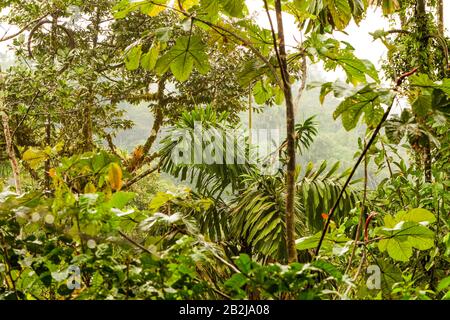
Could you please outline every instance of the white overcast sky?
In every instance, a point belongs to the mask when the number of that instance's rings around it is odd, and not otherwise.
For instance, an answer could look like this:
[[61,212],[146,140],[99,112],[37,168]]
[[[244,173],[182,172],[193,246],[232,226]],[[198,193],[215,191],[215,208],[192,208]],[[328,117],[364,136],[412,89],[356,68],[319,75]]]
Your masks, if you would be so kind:
[[[336,32],[335,36],[337,39],[344,40],[350,43],[354,46],[356,55],[360,58],[369,60],[378,66],[380,59],[385,55],[386,50],[383,44],[379,41],[372,41],[372,36],[368,33],[381,29],[389,29],[389,25],[386,19],[382,15],[380,9],[369,8],[365,19],[358,26],[353,22],[347,27],[346,31],[348,35],[342,33]],[[255,15],[257,21],[262,27],[269,28],[267,16],[263,8],[263,0],[246,0],[247,4],[252,15]],[[301,35],[295,25],[294,18],[286,14],[284,18],[285,24],[285,29],[287,36],[287,43],[291,45],[295,45],[297,40],[301,40]],[[450,4],[448,0],[444,4],[444,13],[447,33],[450,28]],[[0,43],[0,53],[4,53],[8,52],[7,43]],[[0,23],[0,38],[9,27]],[[11,28],[9,32],[13,32],[18,29]]]
[[[367,12],[366,18],[357,26],[353,20],[345,30],[348,36],[341,32],[336,32],[334,36],[338,39],[347,41],[354,47],[356,56],[360,58],[369,60],[377,66],[386,53],[386,47],[379,41],[373,41],[370,33],[382,29],[387,30],[391,29],[387,19],[383,17],[381,10],[374,7],[370,7]],[[264,10],[262,0],[247,0],[247,4],[251,13],[256,16],[257,22],[263,27],[270,28],[266,12]],[[285,14],[284,19],[284,25],[288,44],[295,45],[297,40],[301,40],[301,34],[296,27],[294,17]],[[450,1],[446,1],[444,5],[445,26],[448,34],[448,30],[450,30]],[[276,18],[272,15],[273,22]]]

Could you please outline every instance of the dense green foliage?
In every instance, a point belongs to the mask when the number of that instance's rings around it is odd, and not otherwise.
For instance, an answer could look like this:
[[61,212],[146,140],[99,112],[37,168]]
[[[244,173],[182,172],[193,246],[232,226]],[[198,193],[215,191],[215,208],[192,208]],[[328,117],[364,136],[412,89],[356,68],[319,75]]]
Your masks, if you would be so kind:
[[[0,74],[0,299],[440,299],[450,299],[450,121],[449,40],[442,29],[443,17],[434,15],[441,1],[369,0],[261,0],[260,7],[271,28],[265,29],[250,12],[245,0],[94,0],[8,1],[0,3],[0,22],[15,26],[19,32],[2,36],[0,43],[8,40],[13,59],[0,58],[7,69]],[[358,58],[349,42],[336,40],[335,33],[363,20],[369,5],[378,5],[398,30],[373,30],[373,38],[383,41],[388,51],[381,73],[370,61]],[[269,139],[270,153],[262,155],[252,133],[259,129],[283,129],[279,141]],[[303,39],[286,50],[281,26],[284,15],[292,17]],[[322,81],[321,70],[342,72],[346,81]],[[121,142],[133,126],[132,117],[139,123],[138,137]],[[200,149],[210,151],[208,157],[191,148],[193,141],[200,141]],[[231,143],[219,139],[223,131],[237,139]],[[294,109],[301,116],[290,126]],[[298,91],[294,107],[291,91]],[[400,114],[391,114],[394,107],[401,109]],[[334,110],[320,109],[321,103]],[[143,118],[152,115],[153,123]]]

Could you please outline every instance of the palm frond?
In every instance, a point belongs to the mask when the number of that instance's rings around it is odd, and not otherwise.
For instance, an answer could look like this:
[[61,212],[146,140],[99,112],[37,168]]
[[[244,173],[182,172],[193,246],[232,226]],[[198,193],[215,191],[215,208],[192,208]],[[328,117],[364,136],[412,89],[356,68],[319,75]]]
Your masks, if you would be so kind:
[[[327,162],[324,160],[316,171],[312,163],[308,164],[303,175],[297,179],[297,196],[303,204],[304,212],[309,228],[315,232],[322,230],[324,221],[321,215],[323,213],[328,213],[336,200],[342,188],[345,179],[349,173],[349,169],[340,174],[337,172],[341,163],[337,162],[327,171]],[[350,212],[359,198],[358,190],[351,186],[345,191],[335,214],[335,219],[338,221]]]
[[[241,147],[248,145],[247,138],[237,130],[235,126],[227,122],[228,113],[217,114],[210,106],[206,108],[198,108],[190,112],[185,112],[180,119],[170,131],[168,136],[162,141],[161,158],[161,169],[182,180],[195,184],[195,188],[200,194],[214,198],[219,197],[228,186],[234,191],[241,186],[240,176],[254,170],[255,166],[246,161],[249,157],[245,152],[250,152],[249,148]],[[214,150],[205,160],[204,151],[211,147],[212,140]],[[180,150],[184,152],[182,161],[178,161]],[[226,136],[231,133],[238,133],[231,138]]]
[[[317,124],[314,120],[315,116],[306,119],[303,123],[299,123],[295,125],[295,142],[296,150],[301,154],[310,147],[315,137],[318,133]],[[286,138],[279,148],[281,154],[281,151],[286,152],[287,142]],[[286,158],[286,155],[282,158]]]
[[316,116],[312,116],[304,121],[303,123],[299,123],[295,125],[296,139],[296,146],[297,150],[301,153],[306,149],[310,147],[315,137],[318,133],[317,124],[314,120]]
[[[205,210],[195,210],[193,209],[188,212],[189,216],[193,217],[196,221],[199,228],[200,233],[204,235],[209,241],[219,242],[227,240],[230,236],[230,228],[229,223],[230,217],[228,204],[224,201],[220,199],[208,199],[213,203]],[[200,198],[202,197],[197,194],[193,193],[193,199]]]
[[[264,176],[253,174],[245,177],[246,188],[240,194],[235,197],[235,203],[231,215],[231,234],[238,241],[242,243],[245,251],[261,258],[267,257],[279,260],[286,260],[285,225],[284,219],[285,213],[285,190],[283,180],[281,176]],[[301,202],[297,200],[295,204],[297,216],[297,223],[296,228],[298,233],[302,232]]]

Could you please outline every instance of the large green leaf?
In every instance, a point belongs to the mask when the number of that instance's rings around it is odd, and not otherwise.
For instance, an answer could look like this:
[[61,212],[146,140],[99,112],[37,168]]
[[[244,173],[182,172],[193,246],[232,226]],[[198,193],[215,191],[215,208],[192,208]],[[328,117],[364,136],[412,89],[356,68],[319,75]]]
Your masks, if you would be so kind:
[[129,49],[125,57],[125,64],[127,69],[130,70],[135,70],[139,68],[141,56],[142,54],[142,45],[138,44]]
[[430,95],[421,94],[416,97],[416,98],[412,103],[411,105],[414,112],[416,114],[422,117],[425,117],[432,108],[432,96]]
[[351,53],[349,52],[337,57],[337,62],[344,70],[350,82],[354,84],[357,83],[361,83],[365,82],[366,74],[374,80],[378,82],[379,80],[378,74],[374,66],[370,61],[362,59],[358,59]]
[[214,20],[218,17],[218,15],[220,8],[220,0],[200,0],[200,5],[202,9],[203,12],[205,12],[207,18]]
[[261,81],[258,81],[253,88],[253,93],[255,100],[256,103],[261,105],[262,104],[266,103],[273,95],[273,93],[271,87],[265,84]]
[[160,50],[160,44],[159,42],[155,42],[147,53],[143,54],[141,60],[141,66],[146,70],[151,71],[155,68],[158,58]]
[[442,81],[434,82],[425,74],[416,74],[409,79],[412,87],[420,88],[419,94],[412,102],[413,111],[420,116],[425,117],[432,110],[437,110],[446,113],[450,113],[450,79],[445,77]]
[[219,11],[221,11],[227,15],[233,17],[243,18],[248,11],[245,0],[200,0],[200,9],[203,14],[207,19],[212,20],[216,20],[219,16]]
[[[322,248],[326,250],[331,250],[336,245],[343,245],[352,240],[341,234],[327,234],[324,238],[322,245]],[[321,237],[322,232],[317,232],[315,235],[301,238],[296,240],[296,246],[297,250],[303,250],[312,249],[316,248],[318,244]]]
[[268,70],[267,66],[262,62],[258,59],[250,59],[245,62],[238,74],[239,82],[241,86],[246,87],[253,83],[255,81],[261,78]]
[[427,223],[433,223],[437,220],[433,213],[428,210],[421,208],[415,208],[406,212],[402,211],[396,214],[396,220],[397,222],[404,221],[408,221],[420,223],[426,222]]
[[288,8],[303,26],[307,26],[306,30],[308,31],[312,30],[316,27],[331,29],[345,30],[352,18],[353,18],[357,24],[363,18],[367,5],[367,0],[294,0],[293,6],[288,6]]
[[[153,3],[146,1],[140,6],[140,11],[144,14],[148,15],[152,17],[157,16],[157,15],[165,10],[168,0],[152,0]],[[133,3],[130,4],[133,5]]]
[[205,52],[205,46],[199,36],[185,36],[177,39],[176,44],[164,55],[156,62],[156,71],[160,74],[164,74],[170,67],[170,69],[177,80],[182,81],[186,81],[189,77],[193,70],[194,65],[199,72],[204,74],[208,72],[210,68],[207,55]]
[[393,13],[400,9],[400,5],[399,0],[369,0],[369,3],[375,5],[381,6],[384,15],[388,15]]
[[235,17],[241,18],[244,17],[245,13],[247,12],[247,8],[245,2],[245,0],[220,0],[224,12],[230,16]]
[[135,193],[127,192],[117,192],[112,195],[112,196],[108,204],[110,206],[113,208],[122,209],[134,198],[136,194]]
[[317,268],[321,270],[326,272],[335,278],[335,279],[340,280],[344,277],[337,267],[330,263],[322,260],[317,260],[313,262],[310,265]]
[[136,11],[140,11],[142,13],[153,17],[157,15],[161,12],[165,10],[168,0],[152,0],[152,2],[145,0],[137,0],[139,1],[133,0],[134,1],[128,0],[120,0],[113,8],[113,14],[115,19],[122,19],[132,12]]
[[334,23],[334,25],[337,29],[342,30],[347,26],[351,19],[352,15],[352,11],[349,4],[348,0],[326,0],[325,3],[326,3],[331,16]]
[[450,96],[450,78],[444,78],[441,83],[442,84],[439,84],[437,88],[443,91],[446,95]]
[[159,191],[151,201],[149,205],[149,209],[153,210],[151,211],[156,211],[170,201],[175,198],[175,196],[169,193],[160,192]]
[[182,9],[184,9],[186,11],[190,11],[188,10],[195,6],[199,4],[200,2],[200,0],[178,0],[175,2],[175,6],[177,9],[181,9],[180,6],[181,4]]
[[[313,34],[306,42],[307,47],[310,54],[311,59],[314,60],[318,58],[324,61],[326,70],[335,70],[338,65],[345,71],[347,77],[347,81],[355,85],[362,83],[367,83],[366,76],[368,76],[377,82],[379,82],[379,77],[374,65],[370,61],[359,59],[354,55],[354,49],[350,44],[326,37],[325,35]],[[343,42],[346,47],[340,47]]]
[[130,6],[130,0],[121,0],[114,6],[112,10],[114,18],[117,19],[121,19],[125,18],[128,14],[134,10],[134,7]]
[[390,239],[379,240],[378,246],[381,252],[388,250],[387,251],[389,256],[395,260],[402,261],[408,261],[412,255],[412,246],[408,242],[402,241],[398,238],[394,238]]
[[381,120],[384,113],[384,110],[380,104],[387,104],[391,103],[393,97],[389,90],[375,89],[373,85],[371,84],[366,86],[349,97],[346,98],[337,108],[333,114],[334,120],[341,116],[344,127],[348,131],[355,128],[362,114],[365,114],[365,123],[371,127],[376,127]]
[[442,81],[438,82],[434,82],[425,74],[416,74],[418,75],[413,75],[410,80],[411,85],[415,87],[434,89],[442,90],[446,95],[450,96],[450,78],[444,78]]
[[383,259],[376,260],[381,272],[382,290],[388,294],[392,293],[391,292],[392,286],[396,283],[402,281],[402,272],[400,268],[395,264],[392,263],[388,260],[384,259]]
[[450,276],[448,277],[447,277],[441,280],[438,285],[437,290],[440,291],[441,291],[449,287],[450,287]]
[[45,162],[44,161],[48,159],[48,155],[44,152],[41,150],[35,148],[31,148],[25,152],[22,157],[23,160],[28,163],[28,164],[31,168],[35,169]]
[[402,261],[408,261],[412,254],[412,249],[416,248],[420,250],[427,250],[433,247],[434,243],[434,232],[424,226],[412,221],[401,221],[392,228],[385,227],[376,229],[376,233],[387,237],[379,241],[378,246],[382,252],[387,250],[388,254],[395,260]]

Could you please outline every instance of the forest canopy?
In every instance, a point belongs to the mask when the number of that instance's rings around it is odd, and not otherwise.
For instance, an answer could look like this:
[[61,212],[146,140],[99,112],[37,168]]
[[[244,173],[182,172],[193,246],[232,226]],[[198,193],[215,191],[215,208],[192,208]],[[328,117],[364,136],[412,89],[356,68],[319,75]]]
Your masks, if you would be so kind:
[[[450,42],[443,18],[450,8],[441,0],[112,0],[9,0],[0,2],[0,194],[0,300],[176,299],[229,300],[341,299],[450,300],[450,73],[449,54]],[[368,38],[384,46],[386,54],[380,53],[378,64],[358,56],[349,27],[360,28],[370,11],[388,24],[384,30],[375,25]]]

